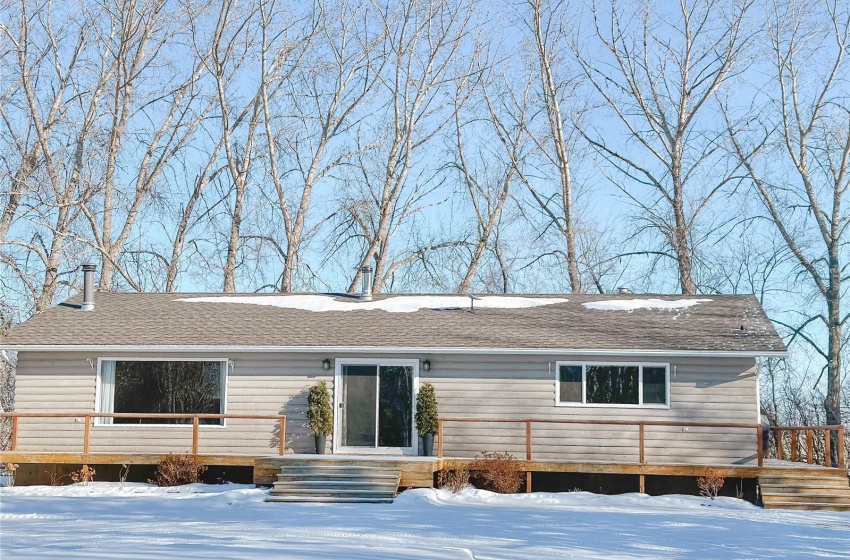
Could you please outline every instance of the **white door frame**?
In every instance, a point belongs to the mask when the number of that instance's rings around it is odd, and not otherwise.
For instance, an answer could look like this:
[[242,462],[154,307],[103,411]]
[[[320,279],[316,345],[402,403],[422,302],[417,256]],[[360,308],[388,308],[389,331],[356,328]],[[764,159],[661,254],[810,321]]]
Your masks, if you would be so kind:
[[[335,358],[334,394],[334,424],[333,453],[352,454],[418,455],[418,435],[415,422],[415,408],[419,390],[419,359],[365,358]],[[340,414],[340,404],[342,400],[342,369],[343,365],[373,365],[377,366],[378,386],[380,388],[380,366],[407,366],[413,368],[413,388],[411,418],[411,447],[402,448],[396,447],[368,447],[342,446],[342,414]],[[376,431],[378,417],[376,413]],[[376,407],[380,405],[378,400]]]

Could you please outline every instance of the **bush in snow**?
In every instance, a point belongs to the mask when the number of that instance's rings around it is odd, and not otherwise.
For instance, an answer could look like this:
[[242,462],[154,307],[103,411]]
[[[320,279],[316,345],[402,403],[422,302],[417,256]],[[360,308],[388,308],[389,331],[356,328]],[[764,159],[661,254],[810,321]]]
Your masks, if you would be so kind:
[[468,470],[460,469],[444,469],[438,472],[437,483],[437,487],[447,489],[454,493],[457,493],[469,485],[470,478],[470,474]]
[[712,500],[717,497],[720,490],[723,486],[725,481],[724,477],[720,476],[718,472],[711,468],[705,469],[705,476],[697,478],[697,483],[701,496],[708,497]]
[[516,458],[509,453],[481,452],[469,466],[474,486],[487,490],[504,494],[516,493],[522,485],[523,473]]
[[174,455],[170,454],[158,464],[157,468],[155,481],[149,481],[161,486],[177,486],[187,484],[197,483],[201,474],[208,468],[202,465],[199,465],[194,457],[190,455]]
[[86,485],[94,480],[95,470],[91,468],[87,465],[83,465],[80,470],[71,472],[70,475],[71,480],[76,483],[80,483]]

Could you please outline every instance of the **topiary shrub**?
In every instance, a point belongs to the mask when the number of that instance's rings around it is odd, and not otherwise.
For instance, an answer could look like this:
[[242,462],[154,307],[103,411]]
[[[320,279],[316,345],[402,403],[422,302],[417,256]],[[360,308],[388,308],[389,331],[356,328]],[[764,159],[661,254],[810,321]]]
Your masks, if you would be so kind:
[[158,464],[154,481],[148,481],[163,487],[177,486],[187,484],[197,483],[201,474],[207,470],[207,467],[198,464],[194,456],[190,455],[174,455],[170,454]]
[[417,427],[418,435],[423,436],[427,434],[436,434],[438,431],[438,410],[435,390],[433,385],[429,383],[425,383],[420,387],[417,399],[415,417]]
[[310,388],[308,395],[308,408],[307,415],[311,432],[315,435],[331,435],[333,432],[333,410],[331,402],[331,396],[326,383],[321,381]]

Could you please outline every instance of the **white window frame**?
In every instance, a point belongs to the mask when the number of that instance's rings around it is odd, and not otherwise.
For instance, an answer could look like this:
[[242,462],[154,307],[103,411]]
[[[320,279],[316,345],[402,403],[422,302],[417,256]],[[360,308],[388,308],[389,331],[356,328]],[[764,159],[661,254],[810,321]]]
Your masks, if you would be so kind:
[[[101,410],[102,376],[102,362],[107,361],[139,361],[162,362],[221,362],[221,404],[221,414],[227,414],[227,398],[230,362],[229,358],[213,357],[196,357],[188,358],[166,357],[107,357],[97,357],[97,367],[95,401],[94,411],[98,413],[113,412]],[[124,428],[160,428],[164,427],[175,428],[192,428],[192,423],[182,424],[115,424],[111,418],[97,417],[94,420],[94,425]],[[203,425],[204,428],[225,428],[227,423],[226,418],[222,418],[221,423],[213,425]]]
[[[670,409],[670,393],[671,389],[670,382],[670,363],[654,362],[648,362],[582,361],[555,361],[555,400],[556,406],[565,407],[610,408]],[[586,397],[587,379],[587,366],[639,367],[638,380],[638,404],[596,403],[587,403]],[[643,403],[643,367],[665,368],[665,396],[666,404]],[[576,366],[582,368],[582,402],[560,402],[560,366]]]
[[[332,439],[332,452],[336,454],[362,454],[366,455],[377,454],[408,455],[417,456],[419,449],[418,435],[415,418],[416,403],[418,398],[420,383],[420,359],[372,358],[336,358],[334,370],[334,435]],[[343,392],[339,390],[342,386],[342,368],[346,365],[375,365],[378,369],[378,376],[380,376],[380,366],[400,366],[413,368],[413,392],[411,422],[411,447],[405,448],[344,446],[341,444],[342,438],[342,418],[339,412]],[[380,403],[376,402],[376,413]],[[376,424],[376,439],[378,427]],[[378,383],[380,387],[380,377]]]

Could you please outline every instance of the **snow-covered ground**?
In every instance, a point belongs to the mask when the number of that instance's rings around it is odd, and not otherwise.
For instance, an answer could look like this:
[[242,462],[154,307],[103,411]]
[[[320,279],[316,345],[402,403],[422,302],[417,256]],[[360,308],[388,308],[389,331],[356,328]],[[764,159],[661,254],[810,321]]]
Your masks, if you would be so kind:
[[573,493],[502,496],[471,489],[456,495],[444,491],[422,490],[404,492],[393,504],[298,504],[264,503],[265,490],[235,485],[222,486],[194,485],[171,489],[138,484],[93,483],[87,486],[6,488],[0,491],[0,556],[3,560],[47,558],[126,559],[157,558],[231,559],[268,558],[325,559],[522,559],[591,558],[595,559],[678,558],[847,558],[850,551],[850,514],[766,510],[726,497],[714,501],[690,496],[651,497],[635,494],[604,496],[580,492]]

